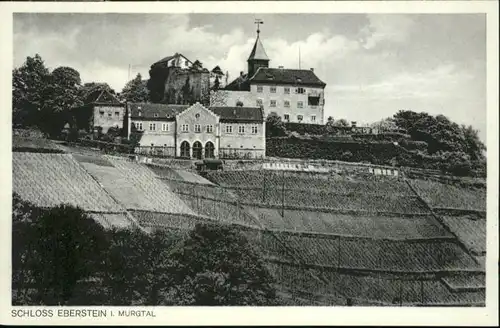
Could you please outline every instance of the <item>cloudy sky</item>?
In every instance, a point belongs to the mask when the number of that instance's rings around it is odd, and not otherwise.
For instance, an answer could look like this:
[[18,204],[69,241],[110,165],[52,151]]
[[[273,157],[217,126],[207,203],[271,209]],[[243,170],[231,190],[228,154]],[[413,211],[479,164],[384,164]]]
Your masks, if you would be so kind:
[[40,54],[48,67],[71,66],[79,71],[84,82],[98,81],[107,82],[119,92],[129,78],[129,64],[131,78],[139,72],[147,79],[150,64],[178,51],[192,60],[199,59],[209,70],[217,64],[233,78],[246,69],[246,61],[256,36],[254,18],[260,18],[265,22],[261,27],[261,38],[273,67],[298,68],[300,46],[302,68],[314,68],[320,79],[327,83],[325,115],[368,123],[390,116],[400,109],[407,109],[445,115],[458,123],[471,124],[478,129],[484,141],[486,132],[486,15],[456,14],[389,15],[377,14],[260,14],[195,14],[191,15],[147,14],[40,14],[24,13],[14,15],[14,67],[20,66],[29,55]]

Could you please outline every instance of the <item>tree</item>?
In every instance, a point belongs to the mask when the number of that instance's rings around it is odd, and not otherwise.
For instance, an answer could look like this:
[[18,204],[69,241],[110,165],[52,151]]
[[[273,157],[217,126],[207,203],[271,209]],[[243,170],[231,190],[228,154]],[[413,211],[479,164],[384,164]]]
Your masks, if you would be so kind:
[[39,208],[28,202],[23,201],[15,192],[12,196],[12,299],[13,305],[21,305],[32,304],[36,295],[31,287],[35,282],[32,270],[34,259],[35,261],[34,253],[32,249],[32,241],[41,237],[36,235],[33,227],[34,223],[43,211]]
[[332,126],[337,127],[348,127],[349,125],[348,121],[344,119],[339,119],[341,120],[337,120],[333,121]]
[[37,54],[33,57],[28,57],[22,66],[13,70],[13,89],[12,93],[13,105],[13,124],[17,126],[36,126],[40,120],[39,113],[43,105],[44,99],[44,92],[50,76],[49,70],[45,67],[44,60]]
[[285,136],[286,134],[286,129],[284,124],[281,119],[282,118],[275,113],[274,111],[267,116],[266,123],[266,137],[274,137]]
[[58,136],[66,123],[72,123],[71,108],[83,105],[79,92],[81,81],[79,72],[72,68],[68,67],[57,67],[51,74],[47,85],[44,90],[44,101],[41,110],[41,115],[40,128],[53,137]]
[[396,126],[406,129],[412,140],[417,141],[424,141],[429,145],[427,150],[429,154],[437,154],[440,152],[463,152],[468,155],[471,160],[481,160],[484,156],[485,146],[479,139],[477,131],[470,126],[459,125],[451,121],[443,115],[433,116],[423,112],[417,113],[410,111],[400,111],[394,115],[393,120]]
[[379,121],[375,122],[370,125],[372,128],[376,128],[380,130],[378,131],[391,131],[397,129],[397,126],[392,118],[386,118]]
[[210,106],[214,107],[219,106],[227,106],[228,95],[227,91],[219,89],[220,90],[211,90],[210,93]]
[[31,269],[39,288],[39,301],[43,304],[51,305],[66,304],[70,301],[78,281],[92,275],[99,263],[99,256],[106,247],[106,237],[103,228],[90,217],[81,209],[66,205],[61,205],[47,211],[36,220],[33,227],[34,235],[38,237],[31,241],[33,251],[32,255],[35,259]]
[[233,227],[220,225],[198,224],[191,232],[182,247],[172,253],[172,257],[177,263],[172,282],[173,286],[177,286],[172,293],[174,303],[181,305],[274,305],[277,301],[275,291],[272,285],[273,281],[262,260],[255,249],[242,234]]
[[184,85],[181,90],[182,102],[182,104],[191,104],[192,102],[193,97],[192,90],[190,83],[190,79],[189,74]]
[[215,91],[217,91],[219,89],[220,85],[219,77],[220,76],[216,75],[213,87],[211,88]]
[[143,80],[141,74],[138,72],[137,76],[126,84],[122,91],[121,96],[123,99],[129,102],[149,102],[149,91],[147,87],[147,81]]

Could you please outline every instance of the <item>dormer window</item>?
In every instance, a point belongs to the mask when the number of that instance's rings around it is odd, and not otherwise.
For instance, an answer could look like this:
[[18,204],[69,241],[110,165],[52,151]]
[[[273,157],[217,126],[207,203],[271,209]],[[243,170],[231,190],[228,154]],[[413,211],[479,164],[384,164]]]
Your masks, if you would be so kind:
[[154,116],[155,118],[159,116],[158,113],[154,113]]
[[140,110],[138,113],[139,118],[140,117],[142,116],[142,112]]

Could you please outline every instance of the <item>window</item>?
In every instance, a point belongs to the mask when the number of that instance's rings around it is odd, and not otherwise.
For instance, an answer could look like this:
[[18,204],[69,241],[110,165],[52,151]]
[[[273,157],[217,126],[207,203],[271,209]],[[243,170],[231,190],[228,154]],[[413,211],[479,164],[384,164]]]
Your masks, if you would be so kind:
[[311,122],[316,122],[316,117],[317,116],[313,115],[311,117]]
[[196,115],[195,113],[195,117],[197,120],[200,116],[200,115],[198,112]]
[[187,124],[182,124],[182,126],[181,131],[184,132],[189,132],[189,125]]
[[162,131],[168,131],[169,129],[169,127],[167,123],[162,123]]
[[309,96],[308,99],[308,105],[312,107],[318,106],[320,102],[320,97],[318,96]]
[[305,89],[301,87],[297,88],[296,89],[296,93],[299,94],[303,94],[305,93]]
[[284,114],[284,119],[285,121],[289,121],[290,119],[289,114]]
[[232,127],[233,126],[230,125],[226,126],[226,133],[232,133]]
[[298,101],[297,104],[297,108],[303,108],[303,101]]
[[270,103],[270,107],[276,107],[276,100],[271,100]]
[[208,133],[212,133],[213,131],[213,125],[206,125],[206,132]]
[[201,125],[199,124],[195,124],[194,128],[194,132],[196,133],[200,133],[201,131]]
[[286,100],[284,102],[284,107],[290,107],[290,101]]
[[276,86],[271,86],[270,89],[271,94],[272,93],[276,93],[276,90],[277,92]]
[[104,115],[104,111],[102,110],[100,110],[99,113],[102,118]]
[[150,123],[149,126],[149,130],[151,131],[155,131],[156,129],[156,124],[154,123]]
[[120,115],[121,114],[117,111],[115,111],[115,116],[119,117]]
[[297,119],[300,123],[303,119],[303,115],[297,115]]
[[261,99],[257,99],[257,101],[256,102],[258,107],[261,107],[263,104],[263,100]]
[[252,126],[252,134],[257,134],[258,132],[258,127],[256,126]]
[[108,117],[111,117],[112,115],[112,113],[110,111],[108,114]]
[[245,126],[241,125],[240,125],[238,129],[238,132],[241,133],[245,133]]
[[290,88],[289,87],[285,87],[284,89],[284,93],[286,94],[290,94]]
[[258,93],[262,93],[263,91],[263,86],[259,86],[261,85],[257,86],[257,91]]
[[131,123],[135,126],[136,130],[141,131],[143,130],[143,127],[142,122],[134,122],[136,123]]

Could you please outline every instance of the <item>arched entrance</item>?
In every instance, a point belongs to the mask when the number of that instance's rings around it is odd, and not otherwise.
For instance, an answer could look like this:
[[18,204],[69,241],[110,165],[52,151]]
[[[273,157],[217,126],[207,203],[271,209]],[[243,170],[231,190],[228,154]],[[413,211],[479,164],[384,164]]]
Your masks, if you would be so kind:
[[185,141],[183,141],[180,148],[181,150],[180,156],[183,157],[189,158],[190,156],[190,147],[189,142]]
[[201,159],[202,157],[202,145],[199,141],[195,141],[193,145],[193,157],[196,159]]
[[213,143],[209,141],[208,141],[205,146],[205,158],[214,158],[214,152],[215,148]]

